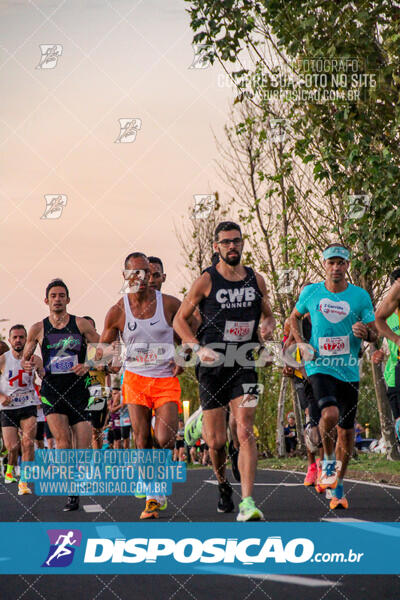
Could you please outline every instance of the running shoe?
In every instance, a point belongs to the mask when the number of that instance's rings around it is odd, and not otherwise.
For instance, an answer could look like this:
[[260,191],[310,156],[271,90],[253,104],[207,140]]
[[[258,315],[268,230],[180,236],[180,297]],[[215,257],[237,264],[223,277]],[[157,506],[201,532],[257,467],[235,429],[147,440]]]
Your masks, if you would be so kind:
[[329,507],[331,510],[340,509],[348,509],[349,507],[348,502],[345,496],[340,497],[342,498],[337,498],[336,496],[332,496]]
[[68,496],[67,502],[63,509],[64,512],[74,511],[79,509],[79,496]]
[[237,516],[237,521],[241,522],[252,521],[257,521],[264,520],[264,516],[262,512],[257,508],[252,497],[248,497],[243,499],[239,506],[239,512]]
[[317,469],[317,478],[314,486],[317,493],[322,493],[324,490],[321,488],[319,484],[319,480],[321,475],[322,467],[322,462],[320,458],[319,457],[316,461]]
[[234,511],[234,504],[232,500],[232,496],[233,492],[231,485],[227,481],[218,485],[220,497],[217,507],[217,512],[222,513],[228,513]]
[[145,509],[142,512],[140,516],[141,521],[142,520],[153,519],[158,519],[159,517],[160,504],[154,499],[150,499],[146,501]]
[[332,460],[323,460],[321,474],[318,480],[318,484],[323,491],[328,488],[335,489],[337,485],[338,473],[341,467],[340,461]]
[[18,484],[18,495],[23,495],[32,494],[32,492],[30,488],[28,486],[26,482],[20,481]]
[[190,416],[186,423],[184,431],[184,437],[185,441],[188,446],[194,446],[199,439],[201,438],[202,434],[202,426],[203,414],[201,406]]
[[6,473],[4,480],[5,484],[8,484],[17,482],[17,480],[12,473],[8,473],[7,475]]
[[159,496],[158,498],[158,502],[160,506],[159,510],[160,509],[162,511],[166,509],[168,504],[167,497],[165,496]]
[[317,471],[317,467],[316,463],[313,463],[308,466],[308,468],[304,481],[304,486],[308,487],[314,485],[317,479],[318,472]]
[[395,422],[395,432],[398,440],[400,443],[400,417],[398,417]]
[[240,448],[236,449],[234,445],[232,439],[229,444],[228,451],[231,462],[231,467],[234,478],[239,482],[241,481],[240,472],[239,473],[238,462],[239,452]]

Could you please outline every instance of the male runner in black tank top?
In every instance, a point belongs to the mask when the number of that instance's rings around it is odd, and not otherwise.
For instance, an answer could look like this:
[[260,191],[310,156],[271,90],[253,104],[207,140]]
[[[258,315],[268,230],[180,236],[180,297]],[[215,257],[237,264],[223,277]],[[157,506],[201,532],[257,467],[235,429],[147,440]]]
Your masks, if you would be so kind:
[[[25,347],[23,364],[26,371],[32,368],[33,354],[38,343],[40,344],[45,372],[41,387],[41,396],[44,412],[58,449],[81,448],[91,448],[91,428],[87,409],[89,394],[85,382],[85,375],[88,371],[85,361],[87,342],[98,342],[99,337],[90,321],[82,317],[76,317],[67,313],[66,308],[70,300],[67,286],[59,279],[53,281],[47,286],[45,302],[50,308],[50,316],[32,326],[29,332],[27,343]],[[79,506],[79,496],[70,496],[64,510],[76,510]]]
[[[258,520],[263,518],[261,511],[256,508],[252,496],[257,460],[257,452],[253,429],[257,398],[257,392],[251,391],[257,385],[257,376],[251,351],[247,352],[242,348],[245,344],[254,348],[258,343],[258,325],[262,339],[270,338],[276,325],[268,301],[265,283],[261,276],[240,263],[243,246],[240,227],[231,221],[218,224],[215,233],[214,250],[220,254],[220,261],[208,269],[195,281],[183,302],[174,320],[174,327],[181,340],[196,352],[201,362],[196,369],[199,385],[200,398],[203,411],[203,437],[208,445],[213,466],[219,485],[220,497],[217,508],[218,512],[231,512],[234,507],[232,500],[232,489],[225,477],[226,411],[229,404],[237,423],[237,432],[240,445],[239,468],[241,478],[242,500],[237,521]],[[198,305],[202,321],[196,339],[188,324],[188,320]],[[247,405],[249,398],[255,401]],[[216,347],[217,353],[209,346]]]

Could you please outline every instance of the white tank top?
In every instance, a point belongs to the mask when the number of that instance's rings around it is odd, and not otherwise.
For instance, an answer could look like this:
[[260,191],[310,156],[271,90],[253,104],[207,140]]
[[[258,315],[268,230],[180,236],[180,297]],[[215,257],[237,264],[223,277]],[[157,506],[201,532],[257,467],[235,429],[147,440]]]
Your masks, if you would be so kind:
[[147,377],[163,378],[172,376],[173,368],[170,361],[174,359],[174,351],[173,328],[166,323],[163,307],[162,293],[156,290],[156,312],[150,319],[139,319],[133,316],[127,294],[124,295],[125,321],[122,339],[126,348],[126,358],[124,368],[133,373]]
[[21,364],[21,360],[16,359],[13,355],[11,349],[4,354],[5,358],[4,370],[1,376],[1,392],[11,397],[13,402],[6,406],[0,405],[0,409],[3,410],[17,409],[33,405],[38,405],[40,402],[37,396],[34,386],[34,371],[30,374],[23,370]]

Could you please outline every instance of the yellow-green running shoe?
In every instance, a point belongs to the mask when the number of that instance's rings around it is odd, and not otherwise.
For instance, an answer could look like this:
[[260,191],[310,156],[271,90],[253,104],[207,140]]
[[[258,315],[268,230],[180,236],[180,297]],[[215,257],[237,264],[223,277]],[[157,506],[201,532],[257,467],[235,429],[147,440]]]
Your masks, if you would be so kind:
[[237,516],[237,521],[242,522],[251,521],[255,521],[264,520],[264,516],[262,512],[255,506],[254,500],[250,497],[245,497],[239,505],[239,512]]

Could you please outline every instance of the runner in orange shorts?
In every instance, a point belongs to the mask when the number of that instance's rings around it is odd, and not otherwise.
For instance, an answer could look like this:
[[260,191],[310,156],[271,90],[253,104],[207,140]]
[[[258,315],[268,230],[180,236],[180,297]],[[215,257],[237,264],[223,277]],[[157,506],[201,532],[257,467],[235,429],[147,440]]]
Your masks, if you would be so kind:
[[[121,336],[126,348],[125,372],[123,380],[123,401],[128,407],[137,449],[153,448],[151,432],[151,419],[153,409],[156,415],[154,434],[156,447],[173,450],[178,424],[178,412],[180,408],[180,385],[177,376],[183,370],[174,363],[174,335],[172,327],[172,321],[181,303],[176,297],[163,294],[155,288],[149,286],[150,272],[150,265],[147,257],[138,251],[128,255],[125,261],[124,277],[128,286],[127,292],[107,313],[104,330],[100,342],[111,343]],[[159,510],[166,508],[166,496],[147,496],[146,506],[140,517],[142,519],[154,519],[159,517]]]

